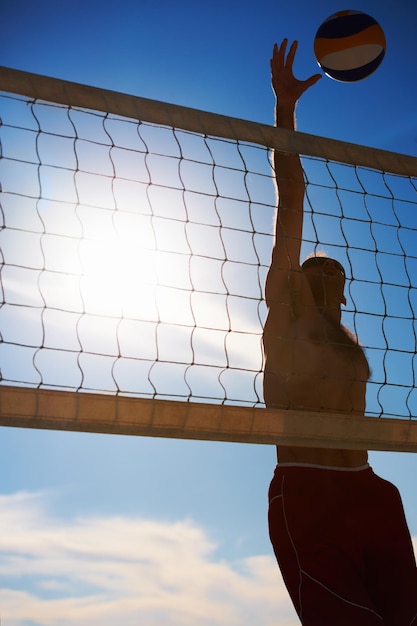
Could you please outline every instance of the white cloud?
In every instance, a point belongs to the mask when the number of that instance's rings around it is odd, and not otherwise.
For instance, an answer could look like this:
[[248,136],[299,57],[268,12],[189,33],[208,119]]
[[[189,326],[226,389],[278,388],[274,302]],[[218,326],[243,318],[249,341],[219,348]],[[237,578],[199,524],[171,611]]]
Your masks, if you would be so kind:
[[30,623],[38,626],[107,625],[122,624],[126,626],[196,626],[234,625],[249,626],[258,623],[264,625],[298,626],[298,622],[284,587],[274,557],[264,555],[251,557],[235,562],[224,561],[216,555],[217,546],[211,541],[204,530],[191,520],[165,522],[133,517],[81,517],[71,520],[56,519],[48,511],[46,495],[23,493],[0,496],[0,606],[2,621],[9,626],[24,626]]

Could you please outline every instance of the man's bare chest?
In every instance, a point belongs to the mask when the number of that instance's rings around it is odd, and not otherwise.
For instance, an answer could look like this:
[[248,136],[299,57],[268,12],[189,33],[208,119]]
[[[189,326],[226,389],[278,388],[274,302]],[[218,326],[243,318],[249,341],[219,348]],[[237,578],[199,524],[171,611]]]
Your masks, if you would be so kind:
[[330,377],[336,374],[349,380],[367,380],[369,376],[369,367],[363,350],[354,336],[343,326],[334,324],[323,318],[318,318],[312,323],[311,319],[294,321],[285,328],[274,327],[265,327],[264,341],[268,367],[268,360],[272,361],[278,369],[301,373]]

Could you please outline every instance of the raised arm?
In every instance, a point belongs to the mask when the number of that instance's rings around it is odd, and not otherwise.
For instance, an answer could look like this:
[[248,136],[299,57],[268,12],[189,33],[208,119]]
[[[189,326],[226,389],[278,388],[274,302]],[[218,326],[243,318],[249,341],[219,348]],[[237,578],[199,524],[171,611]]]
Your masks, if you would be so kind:
[[[275,241],[270,269],[268,274],[266,286],[266,299],[269,304],[279,298],[282,302],[283,288],[289,289],[288,271],[299,269],[303,218],[303,209],[305,189],[304,177],[299,155],[295,154],[285,154],[275,150],[274,155],[274,165],[277,189],[277,212],[275,230]],[[301,95],[322,77],[319,73],[303,81],[296,79],[293,73],[293,64],[298,42],[293,42],[287,54],[287,42],[285,38],[280,46],[275,44],[271,61],[272,86],[276,97],[276,111],[275,122],[276,126],[290,130],[295,130],[295,112],[296,104]]]

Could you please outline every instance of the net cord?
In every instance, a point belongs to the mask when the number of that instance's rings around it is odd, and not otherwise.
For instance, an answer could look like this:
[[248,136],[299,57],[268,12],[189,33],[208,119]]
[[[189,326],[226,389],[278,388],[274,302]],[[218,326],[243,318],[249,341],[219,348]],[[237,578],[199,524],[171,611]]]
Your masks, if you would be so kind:
[[12,69],[0,66],[0,86],[3,91],[74,107],[90,109],[139,120],[212,136],[252,143],[286,152],[324,158],[342,163],[380,170],[394,174],[409,176],[417,176],[417,157],[390,152],[299,132],[292,131],[254,122],[161,102],[76,83]]

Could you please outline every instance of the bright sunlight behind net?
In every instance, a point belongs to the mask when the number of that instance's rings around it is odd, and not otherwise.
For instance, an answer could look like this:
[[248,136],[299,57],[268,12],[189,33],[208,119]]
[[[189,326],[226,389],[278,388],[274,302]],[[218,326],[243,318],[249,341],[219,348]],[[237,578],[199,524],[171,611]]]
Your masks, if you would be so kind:
[[[3,133],[3,228],[1,238],[4,264],[2,275],[5,302],[1,310],[3,341],[3,380],[11,383],[143,395],[153,397],[197,397],[221,401],[260,403],[260,378],[262,366],[261,339],[263,311],[262,289],[268,258],[274,196],[267,150],[154,126],[106,115],[6,97],[2,103]],[[252,160],[255,171],[245,173],[245,158]],[[254,232],[252,213],[258,223]]]

